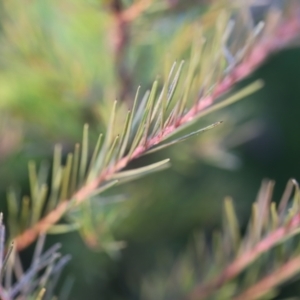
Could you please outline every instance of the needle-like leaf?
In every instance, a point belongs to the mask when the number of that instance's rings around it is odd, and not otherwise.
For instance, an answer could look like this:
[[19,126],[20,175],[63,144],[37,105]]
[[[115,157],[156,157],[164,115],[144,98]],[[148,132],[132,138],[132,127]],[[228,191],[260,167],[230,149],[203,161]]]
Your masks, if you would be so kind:
[[193,132],[167,143],[162,144],[157,146],[155,146],[146,152],[145,154],[150,154],[155,152],[166,148],[172,145],[174,145],[184,141],[203,132],[207,131],[214,128],[219,125],[222,124],[222,121],[218,122],[217,122],[206,127],[205,127]]
[[83,133],[82,144],[81,155],[79,171],[79,183],[82,184],[84,180],[86,173],[87,166],[88,160],[88,150],[89,152],[88,145],[88,124],[85,124],[84,126]]
[[166,159],[159,162],[148,165],[144,167],[139,168],[127,171],[119,172],[112,176],[113,179],[128,179],[131,177],[140,177],[145,175],[151,172],[160,170],[167,167],[170,160],[171,159]]

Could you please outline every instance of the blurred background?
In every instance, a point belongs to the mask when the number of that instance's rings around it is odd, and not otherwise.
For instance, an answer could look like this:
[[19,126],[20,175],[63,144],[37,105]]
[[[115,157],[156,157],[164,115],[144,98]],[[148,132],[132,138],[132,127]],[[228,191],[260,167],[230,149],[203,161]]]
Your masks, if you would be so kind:
[[[29,194],[27,164],[30,159],[51,162],[54,144],[61,143],[65,155],[74,148],[74,144],[81,141],[83,123],[90,123],[91,141],[95,142],[99,132],[104,130],[113,101],[118,98],[121,112],[126,110],[132,103],[136,89],[140,84],[143,91],[149,88],[155,78],[162,78],[166,60],[188,59],[192,30],[202,19],[209,24],[226,4],[222,1],[185,1],[181,0],[147,1],[80,0],[36,1],[0,0],[0,210],[6,212],[6,189],[12,185],[20,187],[22,194]],[[152,274],[159,274],[170,271],[178,254],[184,250],[195,230],[203,229],[209,233],[220,225],[220,216],[224,197],[230,195],[234,199],[241,224],[246,224],[252,204],[264,177],[276,180],[274,199],[279,199],[289,178],[300,179],[299,159],[300,139],[298,131],[300,124],[300,49],[292,47],[273,55],[249,78],[237,85],[236,90],[259,77],[266,83],[263,89],[237,103],[200,120],[193,128],[198,128],[223,119],[223,125],[181,144],[134,162],[134,167],[171,157],[172,168],[127,184],[113,191],[114,195],[123,196],[127,199],[120,207],[113,205],[108,209],[117,211],[120,217],[110,223],[112,235],[117,239],[126,241],[127,247],[114,255],[86,243],[80,234],[76,232],[48,237],[49,246],[58,240],[63,243],[63,252],[72,254],[73,259],[65,270],[62,278],[73,278],[75,283],[69,299],[157,299],[144,289],[144,280]],[[268,8],[267,0],[263,5],[254,3],[253,13],[259,20]],[[24,261],[30,257],[32,249],[28,248],[23,254]],[[297,289],[295,285],[284,291],[285,295]],[[120,18],[120,13],[125,11],[126,22]]]

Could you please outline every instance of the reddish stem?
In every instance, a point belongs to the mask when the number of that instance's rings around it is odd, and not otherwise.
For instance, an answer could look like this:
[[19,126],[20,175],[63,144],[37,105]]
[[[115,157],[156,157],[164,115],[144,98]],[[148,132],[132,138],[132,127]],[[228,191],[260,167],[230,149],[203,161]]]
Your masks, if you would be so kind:
[[234,298],[234,300],[252,300],[259,299],[269,292],[274,288],[284,281],[290,278],[298,273],[300,268],[300,256],[298,256],[292,259],[291,259],[282,266],[249,288],[241,294]]
[[134,4],[122,12],[122,19],[127,22],[131,22],[141,15],[151,4],[152,2],[152,0],[142,0]]
[[227,267],[217,277],[206,284],[196,286],[187,298],[187,299],[192,300],[196,300],[204,299],[215,291],[225,283],[229,281],[235,277],[239,274],[248,266],[254,261],[261,255],[269,250],[276,245],[280,243],[283,239],[297,231],[300,225],[300,212],[293,217],[289,223],[285,226],[280,227],[272,232],[259,242],[252,248],[242,254],[237,258]]

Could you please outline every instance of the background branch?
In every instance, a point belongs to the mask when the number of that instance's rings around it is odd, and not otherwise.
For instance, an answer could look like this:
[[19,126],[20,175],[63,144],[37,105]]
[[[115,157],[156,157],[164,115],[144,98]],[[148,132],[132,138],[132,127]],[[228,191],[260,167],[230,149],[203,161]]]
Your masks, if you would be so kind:
[[[280,227],[274,231],[257,243],[254,247],[243,253],[238,257],[224,269],[218,277],[210,281],[209,283],[195,287],[187,299],[204,299],[214,292],[223,285],[227,282],[231,280],[243,271],[247,267],[253,263],[258,257],[267,252],[276,245],[281,242],[285,239],[299,231],[300,221],[300,213],[297,213],[292,219],[289,223],[285,226]],[[282,270],[287,270],[288,275],[290,271],[295,272],[294,268],[290,269],[290,263]],[[298,266],[298,263],[294,265],[295,269]],[[299,258],[294,261],[298,262]],[[268,281],[272,279],[266,279]]]
[[260,280],[258,282],[236,297],[235,296],[234,300],[252,300],[259,299],[272,291],[273,289],[278,287],[281,283],[298,274],[300,267],[300,256],[291,259],[267,276]]

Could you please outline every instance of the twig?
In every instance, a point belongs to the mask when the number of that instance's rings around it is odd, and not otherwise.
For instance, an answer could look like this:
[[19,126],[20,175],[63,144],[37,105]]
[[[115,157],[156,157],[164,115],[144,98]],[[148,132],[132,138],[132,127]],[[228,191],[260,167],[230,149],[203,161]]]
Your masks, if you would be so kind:
[[114,19],[114,25],[113,40],[113,44],[115,55],[115,66],[118,78],[120,82],[120,91],[117,99],[125,100],[128,93],[128,90],[131,85],[131,79],[129,75],[129,71],[126,66],[125,58],[127,45],[129,40],[129,32],[128,23],[123,17],[123,6],[120,0],[113,0],[111,5],[111,11],[113,15]]
[[121,0],[113,0],[110,6],[111,11],[113,15],[115,22],[115,26],[113,36],[113,40],[115,56],[115,65],[119,79],[121,84],[120,88],[120,92],[118,96],[119,99],[124,100],[128,97],[132,86],[132,79],[130,75],[130,72],[126,66],[126,54],[127,46],[129,42],[130,35],[129,30],[130,23],[136,19],[140,15],[149,7],[153,0],[142,0],[132,5],[128,8],[123,10],[123,6]]
[[226,267],[221,273],[218,277],[212,280],[206,284],[196,286],[187,298],[187,299],[191,300],[198,299],[196,300],[204,299],[225,283],[229,281],[235,277],[239,274],[248,266],[259,257],[264,253],[269,250],[273,247],[278,244],[286,237],[295,233],[299,229],[300,223],[300,213],[297,213],[286,226],[279,227],[259,242],[252,248],[242,254]]
[[[97,178],[81,188],[77,192],[72,198],[76,201],[75,206],[84,201],[101,183],[108,180],[117,172],[126,167],[129,162],[139,157],[152,147],[171,135],[176,129],[184,127],[192,121],[196,120],[199,116],[204,114],[211,106],[217,98],[230,90],[234,84],[243,79],[253,72],[270,54],[286,46],[299,35],[300,27],[300,20],[296,14],[278,27],[273,35],[261,39],[252,49],[246,58],[242,61],[227,75],[219,82],[211,95],[199,99],[193,107],[173,124],[166,126],[163,131],[152,137],[148,141],[142,145],[137,147],[131,156],[125,156],[113,166],[104,170]],[[62,217],[67,210],[70,201],[66,200],[60,204],[52,211],[32,227],[26,230],[15,238],[17,250],[22,250],[32,243],[36,239],[38,235],[45,232]],[[232,265],[227,270],[213,285],[214,286],[225,279],[228,274],[235,274],[247,263],[256,257],[257,251],[261,251],[259,247],[265,248],[266,244],[259,244],[255,253],[249,254],[251,256],[243,256]],[[274,237],[276,242],[275,235],[271,240],[267,239],[267,242],[271,247]],[[285,229],[281,229],[283,234],[287,234]]]
[[126,61],[125,57],[130,35],[129,32],[129,27],[130,23],[135,19],[143,12],[148,8],[152,1],[150,0],[143,0],[136,3],[123,11],[123,6],[120,0],[113,0],[110,5],[111,11],[115,20],[115,26],[113,36],[113,40],[115,56],[115,65],[119,79],[121,84],[120,88],[120,92],[118,96],[119,99],[124,100],[129,96],[130,88],[132,85],[132,80],[129,73],[130,73],[126,65]]
[[121,15],[122,19],[126,22],[131,22],[137,18],[139,16],[145,11],[146,11],[151,4],[152,2],[152,0],[142,0],[134,4],[122,12]]
[[295,275],[299,271],[300,267],[300,256],[298,256],[292,259],[291,259],[278,269],[274,271],[269,275],[265,277],[257,283],[252,286],[245,291],[241,294],[234,298],[234,300],[252,300],[259,299],[271,290],[279,285],[279,284]]

